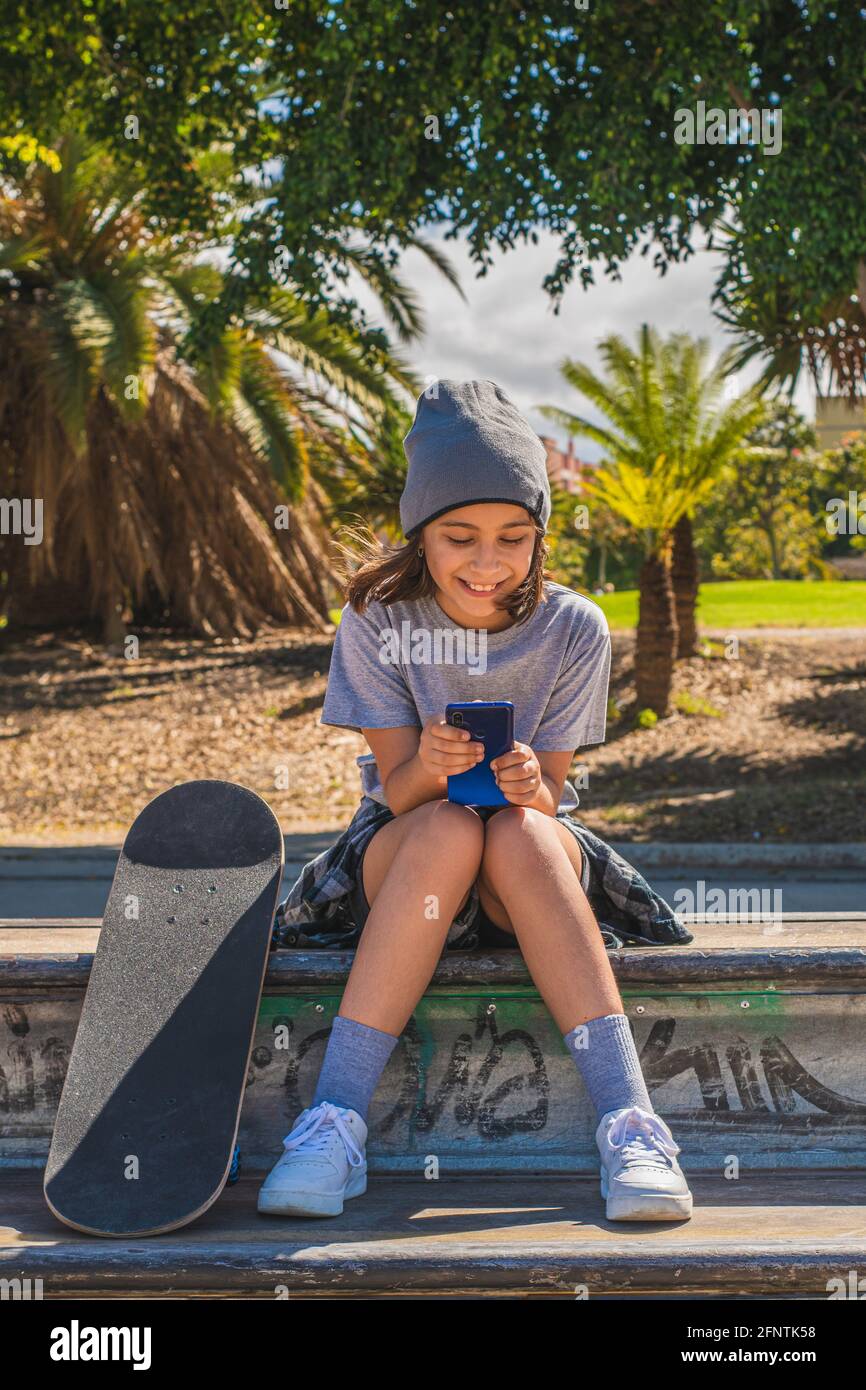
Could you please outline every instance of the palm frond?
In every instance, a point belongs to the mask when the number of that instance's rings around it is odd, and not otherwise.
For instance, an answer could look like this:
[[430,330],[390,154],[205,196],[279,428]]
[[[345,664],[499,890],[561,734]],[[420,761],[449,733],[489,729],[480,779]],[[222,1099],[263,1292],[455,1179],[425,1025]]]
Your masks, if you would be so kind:
[[382,261],[379,253],[367,247],[355,247],[343,245],[340,252],[341,259],[357,271],[377,295],[385,315],[403,342],[408,342],[419,336],[423,328],[423,318],[419,296],[401,281]]
[[[213,264],[207,243],[179,246],[144,223],[135,178],[114,168],[110,152],[73,133],[57,143],[59,167],[45,162],[22,173],[22,184],[0,203],[0,265],[10,292],[0,292],[0,461],[20,495],[44,498],[46,526],[43,546],[19,548],[6,592],[9,603],[56,588],[96,615],[116,612],[119,600],[143,612],[156,603],[203,632],[249,632],[264,621],[296,622],[322,629],[333,595],[327,518],[337,502],[324,490],[329,474],[372,487],[394,464],[390,425],[417,384],[414,373],[382,336],[338,324],[324,309],[312,314],[288,285],[255,296],[243,279]],[[358,252],[357,264],[410,336],[421,325],[417,305],[395,276],[383,273],[372,254]],[[274,528],[275,510],[288,503],[293,514],[290,536]],[[419,241],[418,246],[448,274],[444,257]]]
[[308,454],[302,429],[283,375],[268,355],[264,345],[254,339],[248,339],[242,347],[237,395],[233,410],[234,423],[243,433],[256,453],[267,459],[273,473],[293,501],[299,502],[303,496],[307,480]]

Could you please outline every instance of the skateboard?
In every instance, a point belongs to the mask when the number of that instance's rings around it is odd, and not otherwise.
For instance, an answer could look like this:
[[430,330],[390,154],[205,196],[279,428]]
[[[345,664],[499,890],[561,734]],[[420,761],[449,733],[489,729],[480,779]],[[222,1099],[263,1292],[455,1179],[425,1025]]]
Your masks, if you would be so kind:
[[197,1219],[217,1199],[237,1159],[236,1138],[283,865],[283,840],[278,822],[266,802],[244,787],[215,779],[183,783],[157,796],[142,811],[127,833],[113,880],[59,1106],[44,1179],[45,1198],[54,1215],[79,1231],[102,1236],[144,1236],[170,1231]]

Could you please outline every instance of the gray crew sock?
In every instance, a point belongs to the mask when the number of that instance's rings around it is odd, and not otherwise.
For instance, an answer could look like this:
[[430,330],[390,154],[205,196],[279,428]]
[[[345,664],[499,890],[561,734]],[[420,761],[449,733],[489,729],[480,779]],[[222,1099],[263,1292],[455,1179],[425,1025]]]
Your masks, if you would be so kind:
[[334,1020],[311,1106],[315,1106],[324,1101],[356,1110],[366,1123],[369,1104],[385,1066],[399,1038],[338,1014]]
[[653,1108],[644,1080],[628,1021],[624,1014],[610,1014],[589,1020],[586,1024],[577,1026],[564,1036],[564,1041],[578,1068],[596,1111],[596,1126],[609,1111],[635,1105],[652,1112]]

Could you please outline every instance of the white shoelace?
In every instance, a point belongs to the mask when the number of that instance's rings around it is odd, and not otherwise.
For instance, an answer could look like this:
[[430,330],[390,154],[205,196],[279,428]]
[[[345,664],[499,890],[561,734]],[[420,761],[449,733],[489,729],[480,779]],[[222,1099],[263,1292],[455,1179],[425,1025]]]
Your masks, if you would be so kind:
[[619,1150],[624,1164],[635,1160],[642,1165],[670,1169],[669,1162],[680,1150],[663,1121],[658,1115],[635,1106],[622,1111],[607,1130],[607,1142],[611,1148]]
[[323,1152],[328,1146],[332,1137],[326,1130],[331,1123],[341,1136],[345,1145],[350,1166],[360,1166],[364,1160],[363,1152],[358,1148],[352,1135],[345,1123],[342,1110],[329,1102],[322,1102],[298,1122],[283,1142],[284,1149],[288,1151],[303,1146],[311,1152]]

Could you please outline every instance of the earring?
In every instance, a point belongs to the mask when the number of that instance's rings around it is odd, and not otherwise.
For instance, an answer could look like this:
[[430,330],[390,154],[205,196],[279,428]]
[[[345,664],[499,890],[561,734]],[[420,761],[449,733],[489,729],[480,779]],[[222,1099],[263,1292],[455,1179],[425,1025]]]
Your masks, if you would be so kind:
[[422,553],[424,553],[423,547],[418,547],[418,548],[417,552],[419,556],[424,554]]

